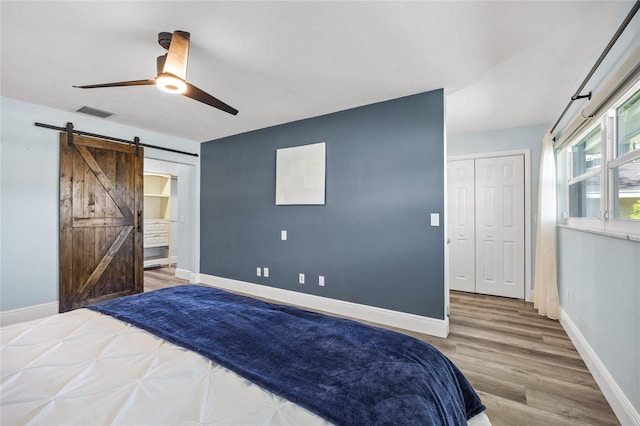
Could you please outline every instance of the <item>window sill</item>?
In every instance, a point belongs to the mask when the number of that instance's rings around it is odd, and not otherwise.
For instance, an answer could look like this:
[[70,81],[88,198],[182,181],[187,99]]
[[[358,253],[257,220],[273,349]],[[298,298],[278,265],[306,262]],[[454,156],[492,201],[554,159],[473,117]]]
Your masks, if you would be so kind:
[[585,227],[575,226],[577,225],[558,224],[557,226],[560,228],[589,233],[614,238],[621,239],[629,241],[640,242],[640,235],[631,235],[627,234],[601,230]]

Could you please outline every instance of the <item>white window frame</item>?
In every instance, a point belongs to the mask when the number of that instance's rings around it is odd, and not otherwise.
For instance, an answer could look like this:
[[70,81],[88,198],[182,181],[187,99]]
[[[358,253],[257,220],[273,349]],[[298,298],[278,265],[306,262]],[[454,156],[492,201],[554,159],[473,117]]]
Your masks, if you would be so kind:
[[614,169],[619,166],[640,158],[640,150],[632,151],[620,157],[616,158],[616,151],[618,143],[617,134],[616,112],[618,108],[632,97],[636,92],[640,90],[640,81],[616,101],[608,111],[606,119],[608,127],[607,136],[607,159],[606,168],[608,197],[607,198],[608,208],[606,214],[605,231],[608,232],[625,234],[636,237],[640,237],[640,220],[617,219],[612,217],[614,208]]
[[[640,88],[640,81],[617,99],[605,113],[584,130],[575,136],[567,147],[566,210],[568,227],[589,231],[594,231],[615,237],[640,241],[640,220],[619,219],[613,218],[614,202],[614,168],[640,158],[640,150],[632,151],[619,158],[615,158],[617,146],[617,132],[616,113],[617,109],[634,95]],[[600,207],[598,218],[570,217],[571,207],[570,186],[574,184],[585,180],[596,175],[600,175],[601,182]],[[572,149],[599,125],[601,129],[601,159],[600,166],[596,169],[588,171],[576,177],[573,177]]]
[[[597,120],[577,136],[567,147],[567,168],[568,174],[567,178],[566,197],[567,203],[566,210],[569,215],[567,221],[567,225],[573,227],[604,231],[602,222],[603,214],[605,208],[603,200],[607,199],[604,189],[602,171],[606,162],[606,158],[604,137],[606,130],[601,120]],[[570,216],[571,208],[570,189],[571,185],[584,181],[597,175],[601,175],[601,188],[599,213],[597,218],[579,217],[574,217]],[[601,161],[599,166],[573,178],[573,148],[577,145],[590,133],[597,127],[601,127],[601,136],[600,145]]]

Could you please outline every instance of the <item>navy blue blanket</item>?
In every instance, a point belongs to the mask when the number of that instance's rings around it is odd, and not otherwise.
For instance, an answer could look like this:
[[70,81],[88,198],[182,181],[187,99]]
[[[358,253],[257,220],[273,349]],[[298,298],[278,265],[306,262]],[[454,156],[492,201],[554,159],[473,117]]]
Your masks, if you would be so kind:
[[443,355],[429,344],[402,334],[287,306],[268,303],[205,286],[188,285],[169,288],[126,297],[88,307],[146,330],[170,342],[199,353],[269,391],[295,403],[338,425],[465,425],[467,420],[485,409],[477,395],[460,371]]

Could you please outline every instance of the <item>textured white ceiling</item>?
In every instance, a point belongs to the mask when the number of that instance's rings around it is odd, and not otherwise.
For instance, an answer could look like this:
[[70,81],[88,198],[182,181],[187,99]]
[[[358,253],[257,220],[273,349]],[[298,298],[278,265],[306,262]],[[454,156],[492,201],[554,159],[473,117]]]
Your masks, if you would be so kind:
[[[151,1],[141,2],[59,2],[1,1],[1,95],[72,112],[84,105],[116,113],[107,120],[199,141],[205,141],[242,132],[444,87],[449,135],[554,122],[634,2],[514,2],[267,2]],[[81,90],[71,86],[155,77],[155,58],[165,52],[157,43],[157,32],[181,29],[192,33],[187,80],[241,111],[234,117],[187,98],[165,94],[153,86]]]

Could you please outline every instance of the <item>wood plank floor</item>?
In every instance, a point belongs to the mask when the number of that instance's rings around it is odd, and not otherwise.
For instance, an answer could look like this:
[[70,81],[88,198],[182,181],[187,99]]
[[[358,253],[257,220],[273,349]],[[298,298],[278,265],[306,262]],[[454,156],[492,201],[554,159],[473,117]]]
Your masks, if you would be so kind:
[[150,291],[178,285],[190,284],[187,280],[180,279],[175,277],[175,267],[162,267],[158,268],[149,268],[144,270],[144,291]]
[[[450,335],[446,339],[395,329],[432,344],[452,360],[466,376],[476,390],[487,407],[487,413],[494,426],[509,425],[620,425],[618,421],[587,368],[559,323],[538,315],[530,303],[511,299],[458,292],[451,292]],[[172,268],[145,270],[145,291],[188,283],[174,277]]]

